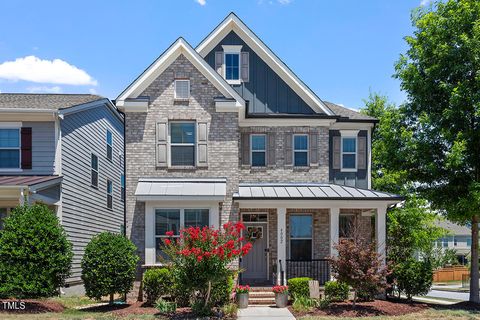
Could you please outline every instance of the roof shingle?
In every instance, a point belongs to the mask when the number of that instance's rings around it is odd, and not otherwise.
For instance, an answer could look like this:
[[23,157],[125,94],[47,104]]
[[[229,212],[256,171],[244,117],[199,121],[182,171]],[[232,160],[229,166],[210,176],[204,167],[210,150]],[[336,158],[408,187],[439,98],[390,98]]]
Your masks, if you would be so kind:
[[13,109],[34,109],[57,110],[71,107],[102,99],[105,98],[98,95],[86,94],[37,94],[15,93],[0,93],[0,109],[4,108]]

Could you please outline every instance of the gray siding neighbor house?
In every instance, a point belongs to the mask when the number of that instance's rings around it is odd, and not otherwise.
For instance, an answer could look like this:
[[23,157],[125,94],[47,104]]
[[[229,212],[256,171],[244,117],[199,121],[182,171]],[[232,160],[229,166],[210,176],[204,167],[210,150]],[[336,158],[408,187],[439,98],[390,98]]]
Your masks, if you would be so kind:
[[46,204],[56,212],[73,246],[74,254],[70,278],[66,281],[69,287],[81,283],[81,275],[80,262],[86,245],[92,236],[103,231],[121,232],[124,224],[124,148],[123,117],[108,99],[95,95],[69,94],[0,94],[0,229],[2,219],[18,204],[42,202]]
[[341,106],[323,101],[286,66],[235,14],[231,13],[194,49],[183,37],[178,39],[115,99],[116,106],[125,113],[126,169],[126,204],[127,234],[136,245],[141,259],[138,270],[139,278],[144,268],[161,265],[165,260],[162,245],[166,231],[172,230],[178,235],[180,229],[192,226],[210,226],[217,228],[228,221],[243,221],[246,227],[245,235],[254,242],[252,251],[238,262],[244,271],[240,276],[240,282],[260,285],[285,282],[290,277],[309,276],[323,283],[331,277],[327,257],[336,254],[333,245],[342,238],[349,237],[353,223],[371,241],[375,241],[379,253],[385,253],[385,220],[387,208],[402,200],[399,196],[371,189],[371,132],[377,120]]

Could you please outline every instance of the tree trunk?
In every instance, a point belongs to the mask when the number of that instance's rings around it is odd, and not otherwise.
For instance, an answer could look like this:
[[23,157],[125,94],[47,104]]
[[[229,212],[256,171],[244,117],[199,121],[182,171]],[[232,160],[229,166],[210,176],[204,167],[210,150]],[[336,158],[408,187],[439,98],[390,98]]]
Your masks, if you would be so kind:
[[354,310],[356,306],[357,293],[357,290],[354,290],[353,295],[353,302],[352,306]]
[[478,231],[479,233],[478,224],[478,216],[474,215],[472,218],[472,223],[471,230],[472,234],[471,249],[471,259],[470,282],[470,292],[469,301],[471,302],[480,303],[479,290],[479,263],[478,246],[479,242]]
[[212,286],[211,281],[208,281],[208,287],[204,305],[206,308],[209,302],[211,292],[211,288]]
[[114,301],[114,295],[112,292],[110,295],[109,304],[112,305],[113,305]]

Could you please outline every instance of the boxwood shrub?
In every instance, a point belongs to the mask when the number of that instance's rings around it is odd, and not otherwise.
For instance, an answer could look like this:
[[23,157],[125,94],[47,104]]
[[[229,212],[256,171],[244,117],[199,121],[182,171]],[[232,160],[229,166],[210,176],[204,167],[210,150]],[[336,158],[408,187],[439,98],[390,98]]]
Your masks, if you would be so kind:
[[297,278],[292,278],[287,281],[288,287],[289,287],[289,291],[292,295],[294,299],[296,299],[300,297],[305,297],[310,298],[309,281],[313,279],[306,277],[299,277]]
[[147,303],[152,304],[158,300],[161,297],[165,295],[170,295],[172,292],[173,280],[171,271],[167,268],[152,268],[154,269],[149,269],[144,273],[143,280],[143,289],[146,295],[147,299]]
[[349,286],[346,284],[341,282],[335,281],[329,281],[325,283],[325,295],[328,300],[335,302],[339,302],[344,301],[348,299],[349,290]]

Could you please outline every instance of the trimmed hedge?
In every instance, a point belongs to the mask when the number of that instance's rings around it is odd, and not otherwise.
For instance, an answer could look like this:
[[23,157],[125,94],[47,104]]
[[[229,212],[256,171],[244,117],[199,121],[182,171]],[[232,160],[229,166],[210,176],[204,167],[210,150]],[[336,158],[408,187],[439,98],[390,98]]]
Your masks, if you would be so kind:
[[288,287],[289,287],[289,291],[296,300],[299,297],[305,297],[310,298],[309,281],[313,279],[306,277],[300,277],[298,278],[292,278],[287,281]]
[[173,276],[171,272],[168,268],[156,268],[152,269],[148,269],[144,274],[143,281],[143,288],[147,298],[147,303],[152,304],[164,295],[168,295],[172,293],[173,280]]
[[349,291],[349,286],[346,284],[341,282],[335,281],[329,281],[325,283],[325,295],[328,300],[335,302],[339,302],[344,301],[348,299]]

